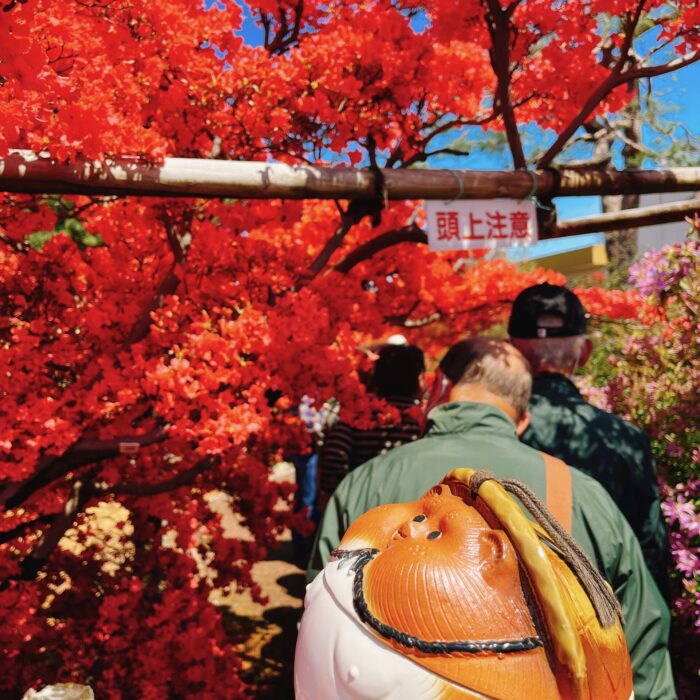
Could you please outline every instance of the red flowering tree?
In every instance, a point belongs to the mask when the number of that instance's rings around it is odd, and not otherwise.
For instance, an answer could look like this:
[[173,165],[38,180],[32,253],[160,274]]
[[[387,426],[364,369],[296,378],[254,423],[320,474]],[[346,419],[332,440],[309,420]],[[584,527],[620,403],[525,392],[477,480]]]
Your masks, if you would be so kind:
[[[284,505],[291,487],[269,481],[270,467],[288,452],[304,450],[305,438],[293,409],[305,392],[320,402],[333,395],[360,423],[373,406],[358,379],[358,344],[399,329],[417,342],[436,345],[494,324],[520,289],[537,281],[562,279],[544,271],[521,272],[502,260],[475,262],[454,254],[431,255],[419,241],[416,203],[349,203],[171,200],[5,195],[0,199],[0,504],[0,607],[4,620],[0,644],[11,671],[0,676],[0,695],[15,697],[33,685],[68,679],[91,684],[100,698],[242,697],[238,658],[209,599],[212,587],[256,589],[249,570],[290,520]],[[127,155],[157,161],[165,155],[410,167],[446,150],[441,136],[470,124],[505,129],[517,168],[525,164],[516,126],[532,120],[558,133],[541,164],[548,165],[588,116],[623,106],[631,79],[665,72],[696,59],[698,3],[572,1],[553,8],[551,2],[322,2],[260,1],[251,8],[264,38],[261,46],[246,45],[238,34],[243,14],[235,2],[176,0],[4,0],[0,30],[0,150],[27,149],[68,160]],[[631,54],[642,18],[656,28],[656,46],[675,41],[678,59],[656,66]],[[225,491],[252,539],[228,539],[207,498],[213,490]],[[640,311],[631,297],[614,298],[592,291],[597,312],[636,316]]]

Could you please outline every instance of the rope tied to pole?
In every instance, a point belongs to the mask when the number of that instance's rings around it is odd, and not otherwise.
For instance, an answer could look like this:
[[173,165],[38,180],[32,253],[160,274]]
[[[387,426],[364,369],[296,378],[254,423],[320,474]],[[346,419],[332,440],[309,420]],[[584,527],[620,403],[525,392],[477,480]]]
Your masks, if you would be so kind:
[[464,192],[464,184],[462,178],[455,171],[451,170],[447,172],[451,173],[457,181],[458,185],[458,192],[456,196],[446,201],[446,204],[450,204],[459,199],[463,196]]
[[550,166],[542,169],[552,176],[552,185],[550,191],[543,195],[537,195],[539,185],[537,175],[535,171],[525,168],[517,169],[520,171],[527,173],[531,180],[531,189],[526,198],[531,200],[535,205],[537,212],[538,225],[541,231],[554,234],[557,228],[557,211],[552,199],[558,195],[561,185],[561,172],[556,168]]

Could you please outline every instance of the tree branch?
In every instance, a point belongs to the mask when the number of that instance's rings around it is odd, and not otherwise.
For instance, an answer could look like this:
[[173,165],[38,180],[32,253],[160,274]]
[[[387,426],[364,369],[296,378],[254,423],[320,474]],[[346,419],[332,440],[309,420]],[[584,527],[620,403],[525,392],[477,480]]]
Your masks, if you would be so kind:
[[3,544],[24,535],[27,529],[43,524],[47,524],[53,519],[54,515],[42,515],[29,521],[22,523],[11,529],[0,533],[0,544]]
[[612,68],[610,73],[591,93],[579,112],[567,125],[558,136],[554,143],[539,160],[537,165],[541,168],[548,167],[580,126],[584,123],[602,100],[614,89],[622,84],[643,78],[651,78],[677,70],[700,60],[700,51],[671,61],[666,64],[655,66],[642,66],[637,64],[632,68],[623,70],[625,64],[629,58],[635,31],[640,19],[646,0],[640,0],[626,30],[620,56]]
[[[441,312],[437,310],[428,315],[417,319],[412,319],[408,318],[408,314],[399,316],[393,316],[385,317],[385,321],[394,325],[401,325],[407,328],[421,328],[441,320],[443,317]],[[497,309],[500,305],[511,304],[514,300],[515,296],[508,296],[508,297],[489,301],[479,305],[466,309],[456,311],[451,315],[454,317],[481,311],[490,308]]]
[[435,311],[427,316],[416,319],[409,319],[408,314],[404,315],[392,316],[384,317],[384,321],[392,325],[397,325],[406,328],[421,328],[436,322],[440,320],[442,316],[439,311]]
[[14,252],[19,253],[26,253],[29,251],[30,247],[26,244],[18,241],[14,241],[5,234],[0,231],[0,241],[10,247]]
[[336,203],[341,213],[341,221],[334,234],[326,243],[321,251],[309,267],[309,275],[303,282],[307,282],[315,278],[323,269],[332,255],[342,244],[346,235],[352,227],[367,216],[371,217],[373,226],[378,225],[381,217],[381,210],[385,204],[386,193],[383,175],[377,164],[376,157],[376,147],[371,133],[367,140],[367,148],[371,166],[370,171],[374,178],[375,199],[355,199],[351,201],[346,211],[342,211],[341,207]]
[[437,126],[422,139],[421,145],[425,147],[437,136],[451,129],[466,126],[480,126],[494,119],[496,115],[492,112],[488,115],[481,116],[470,120],[466,120],[462,118],[457,118],[444,122],[439,126]]
[[628,59],[629,53],[633,43],[637,27],[647,0],[639,0],[635,9],[634,14],[630,17],[630,13],[626,13],[628,21],[623,42],[618,60],[613,68],[613,72],[620,73]]
[[696,51],[695,53],[672,60],[667,64],[656,66],[639,66],[633,69],[626,71],[624,75],[625,81],[628,81],[641,78],[651,78],[681,69],[700,60],[700,51]]
[[505,8],[505,12],[506,16],[510,19],[517,8],[521,4],[522,0],[512,0],[512,2]]
[[611,91],[616,87],[626,81],[617,74],[612,73],[592,91],[579,112],[567,125],[558,136],[555,141],[540,159],[537,164],[537,168],[544,168],[549,167],[554,158],[561,152],[571,137],[577,130],[588,118],[598,105],[607,95]]
[[449,147],[444,147],[431,152],[420,152],[415,154],[405,161],[405,166],[413,165],[413,164],[426,161],[431,157],[442,154],[457,156],[468,156],[470,152],[462,151]]
[[154,430],[144,435],[123,437],[106,440],[78,440],[59,457],[48,457],[41,462],[36,472],[25,481],[7,486],[0,494],[0,504],[9,509],[18,507],[34,493],[77,468],[123,454],[132,454],[141,447],[163,441],[167,436],[160,430]]
[[115,495],[127,495],[139,497],[158,495],[181,487],[190,484],[200,473],[213,466],[218,462],[220,458],[211,456],[207,456],[188,469],[169,479],[153,483],[121,483],[111,487],[106,487],[106,491]]
[[[647,0],[638,0],[633,17],[629,16],[624,38],[619,57],[612,67],[609,75],[593,90],[576,116],[574,116],[558,136],[552,145],[539,160],[537,164],[539,168],[549,167],[553,160],[564,148],[574,134],[584,123],[599,104],[611,91],[628,80],[627,74],[622,71],[628,59],[637,26]],[[604,56],[605,63],[609,60],[609,56]]]
[[[164,440],[166,436],[160,431],[153,431],[145,436],[105,441],[78,440],[60,455],[47,457],[41,460],[35,473],[24,482],[7,486],[0,494],[0,504],[8,508],[17,507],[38,490],[75,469],[82,466],[116,456],[122,451],[121,444],[145,445]],[[138,317],[125,341],[126,349],[145,338],[149,331],[152,322],[151,314],[161,303],[164,296],[174,293],[180,281],[175,272],[176,266],[184,261],[190,241],[190,226],[194,211],[190,207],[182,216],[182,227],[186,230],[180,230],[178,223],[166,218],[165,223],[168,243],[173,255],[173,264],[157,288],[153,297]],[[102,377],[101,369],[84,382],[84,386],[91,386]]]
[[149,333],[152,322],[151,314],[161,305],[164,297],[174,294],[180,283],[180,279],[176,273],[177,264],[173,263],[166,274],[163,278],[154,292],[153,296],[146,306],[141,312],[133,326],[125,342],[125,346],[127,349],[144,339]]
[[556,232],[557,236],[567,236],[595,232],[615,231],[674,222],[683,220],[687,217],[700,212],[700,199],[695,198],[659,205],[625,209],[618,211],[577,218],[558,222]]
[[20,579],[25,580],[33,580],[38,572],[46,563],[66,531],[73,526],[77,514],[81,512],[90,499],[98,492],[138,496],[152,496],[172,490],[191,483],[197,475],[217,462],[218,457],[207,456],[190,468],[172,478],[160,482],[147,484],[119,484],[111,488],[99,488],[94,485],[94,479],[97,470],[93,470],[73,484],[71,495],[64,507],[63,511],[53,517],[48,531],[44,534],[35,548],[20,564]]
[[49,529],[42,537],[35,548],[22,562],[20,566],[20,579],[25,580],[33,580],[38,572],[45,564],[65,532],[72,527],[76,516],[84,507],[93,494],[91,481],[94,476],[94,472],[85,476],[85,481],[79,480],[74,482],[71,495],[66,503],[62,512],[55,516]]
[[[8,508],[14,508],[21,504],[35,492],[76,468],[116,456],[122,451],[124,443],[130,443],[136,448],[164,440],[166,436],[161,430],[155,430],[146,435],[108,440],[78,440],[59,456],[48,456],[40,461],[36,472],[24,482],[10,485],[0,492],[0,504]],[[172,222],[166,220],[166,229],[168,240],[174,259],[173,264],[157,288],[151,300],[141,312],[125,342],[126,349],[145,338],[149,331],[152,322],[151,314],[161,303],[164,296],[174,293],[180,281],[175,272],[176,265],[183,261],[189,244],[188,236],[192,213],[191,209],[185,212],[183,224],[187,230],[183,232]],[[101,376],[101,370],[87,380],[86,385],[91,387]]]
[[180,280],[176,272],[177,266],[184,262],[190,242],[190,228],[193,216],[193,209],[188,209],[182,216],[182,222],[174,222],[167,216],[164,221],[168,243],[173,256],[173,263],[168,271],[154,292],[153,296],[141,313],[132,327],[131,331],[125,342],[126,349],[144,339],[148,335],[152,322],[151,314],[161,305],[164,297],[173,294],[178,288]]
[[499,0],[487,0],[488,10],[485,17],[491,41],[489,52],[492,67],[497,79],[497,94],[498,109],[503,117],[504,125],[515,169],[525,168],[527,164],[517,126],[510,90],[512,72],[510,62],[510,17],[518,3],[512,3],[510,7],[504,10],[501,5]]
[[[425,150],[435,137],[452,129],[468,126],[482,126],[496,119],[500,114],[493,109],[489,114],[478,116],[472,119],[455,118],[436,126],[437,122],[446,115],[441,115],[434,120],[430,126],[422,125],[422,129],[434,128],[412,145],[417,152],[405,160],[400,143],[387,160],[384,167],[391,168],[401,160],[401,167],[407,168],[417,162],[422,162],[432,155],[444,152],[440,150],[426,155]],[[466,155],[465,152],[459,155]]]
[[659,158],[659,153],[648,148],[641,143],[630,138],[620,129],[613,129],[614,134],[626,145],[635,151],[654,158]]
[[349,217],[346,211],[341,216],[341,222],[330,239],[326,243],[321,251],[314,260],[309,267],[310,279],[315,278],[323,269],[332,255],[342,244],[346,235],[356,222]]
[[292,10],[291,25],[285,8],[279,5],[278,12],[279,30],[275,32],[274,36],[271,36],[272,28],[272,21],[268,19],[267,15],[261,12],[261,23],[264,29],[264,47],[270,53],[281,55],[297,41],[299,36],[304,8],[304,0],[298,0]]
[[398,244],[405,242],[428,243],[427,233],[415,224],[386,232],[364,243],[348,254],[345,258],[335,265],[334,270],[346,274],[356,266],[381,251]]

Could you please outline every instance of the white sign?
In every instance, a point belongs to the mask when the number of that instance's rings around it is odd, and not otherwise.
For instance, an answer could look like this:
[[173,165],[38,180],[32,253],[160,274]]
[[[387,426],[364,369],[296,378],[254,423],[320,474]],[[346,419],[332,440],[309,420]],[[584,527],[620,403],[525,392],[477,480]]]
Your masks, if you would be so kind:
[[531,200],[487,199],[488,200],[426,201],[429,246],[430,250],[456,250],[497,248],[533,245],[538,239],[538,230],[535,204]]

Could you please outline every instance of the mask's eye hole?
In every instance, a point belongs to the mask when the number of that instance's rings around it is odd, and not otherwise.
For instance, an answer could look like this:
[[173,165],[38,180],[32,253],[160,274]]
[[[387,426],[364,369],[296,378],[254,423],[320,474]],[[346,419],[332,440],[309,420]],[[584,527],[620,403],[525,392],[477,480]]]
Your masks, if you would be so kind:
[[432,540],[440,537],[441,536],[441,532],[436,530],[437,531],[432,531],[427,535],[427,539],[428,539]]
[[422,514],[415,516],[413,519],[414,522],[422,522],[426,520],[426,515]]

